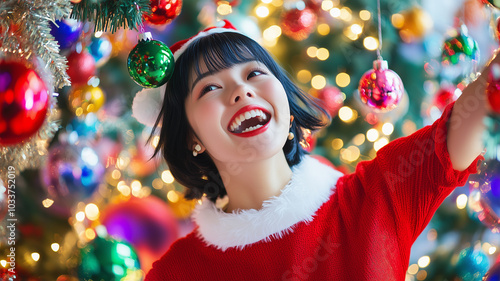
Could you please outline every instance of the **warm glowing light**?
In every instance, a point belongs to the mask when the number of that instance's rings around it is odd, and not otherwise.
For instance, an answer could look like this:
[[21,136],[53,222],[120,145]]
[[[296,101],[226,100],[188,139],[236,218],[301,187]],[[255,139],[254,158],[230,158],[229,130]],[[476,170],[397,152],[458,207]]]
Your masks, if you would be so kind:
[[96,236],[96,234],[94,230],[90,228],[89,228],[85,230],[85,237],[89,240],[93,240]]
[[361,34],[362,32],[362,27],[358,24],[352,24],[350,28],[353,33],[357,35]]
[[316,55],[318,59],[323,61],[327,59],[328,59],[329,55],[329,53],[328,49],[324,48],[319,48]]
[[277,25],[272,25],[263,31],[263,38],[266,40],[271,41],[281,36],[281,28]]
[[265,18],[265,17],[269,16],[269,10],[266,6],[260,5],[256,7],[255,12],[257,16],[261,18]]
[[132,191],[139,191],[142,187],[142,185],[140,181],[136,180],[134,180],[131,184]]
[[391,22],[393,25],[395,27],[399,29],[403,27],[404,23],[405,20],[403,15],[401,14],[396,13],[391,16]]
[[121,172],[119,170],[115,169],[111,174],[112,178],[116,180],[120,178],[121,176]]
[[305,69],[298,71],[297,76],[297,80],[302,83],[307,83],[311,80],[312,76],[311,72]]
[[340,72],[336,77],[336,84],[340,87],[347,87],[350,83],[350,77],[347,73],[343,72]]
[[375,141],[374,146],[375,151],[377,151],[389,143],[389,140],[387,138],[383,137],[379,139],[380,140]]
[[361,10],[359,13],[359,16],[361,20],[366,21],[370,19],[371,17],[371,13],[369,11],[365,10]]
[[85,213],[88,219],[93,221],[99,218],[99,209],[96,204],[91,203],[87,205],[86,205],[85,209]]
[[354,146],[349,146],[349,147],[345,149],[341,149],[340,154],[341,158],[346,161],[348,162],[352,162],[357,160],[358,159],[360,155],[360,151],[358,147]]
[[261,0],[262,3],[267,4],[271,3],[273,1],[271,0]]
[[5,260],[0,260],[0,264],[2,267],[6,267],[7,263],[7,261]]
[[161,179],[157,178],[155,178],[152,183],[153,188],[156,189],[162,189],[163,187],[163,181]]
[[417,273],[416,278],[417,276],[417,280],[425,280],[427,276],[427,272],[425,270],[421,270]]
[[52,243],[51,245],[51,249],[55,252],[56,252],[60,249],[60,245],[57,243]]
[[326,85],[326,79],[324,76],[320,75],[315,75],[311,80],[311,84],[313,88],[318,90],[323,89]]
[[102,31],[98,31],[94,33],[94,37],[99,38],[102,36],[103,32]]
[[464,194],[462,194],[458,196],[456,200],[457,208],[460,209],[464,209],[466,207],[468,199],[468,196]]
[[337,138],[336,137],[333,141],[332,139],[332,144],[331,142],[332,147],[334,150],[338,150],[342,148],[343,146],[343,141],[341,139]]
[[178,202],[179,198],[179,196],[176,191],[172,190],[171,190],[167,193],[167,197],[170,202],[174,203]]
[[354,115],[353,113],[353,110],[347,106],[344,106],[340,108],[338,114],[340,119],[345,122],[350,122]]
[[407,136],[413,133],[417,130],[417,126],[416,125],[413,121],[409,120],[405,120],[403,124],[402,129],[403,134]]
[[408,273],[412,275],[414,275],[418,272],[419,268],[420,267],[416,264],[413,264],[409,266],[408,269]]
[[78,212],[77,212],[75,216],[77,221],[82,222],[85,218],[85,213],[82,211]]
[[365,135],[361,133],[357,134],[353,139],[353,141],[352,139],[354,145],[358,146],[362,145],[365,141]]
[[46,208],[47,208],[51,207],[54,202],[54,200],[47,198],[42,201],[42,205]]
[[316,57],[318,50],[318,48],[314,46],[311,46],[307,48],[306,52],[308,56],[312,58]]
[[31,255],[32,259],[36,262],[40,259],[40,254],[36,252],[33,252]]
[[428,233],[427,234],[427,238],[429,241],[433,241],[437,239],[437,231],[434,229],[430,229]]
[[417,262],[420,268],[424,268],[428,266],[430,263],[430,257],[428,256],[423,256],[417,260],[419,261]]
[[333,8],[334,6],[334,5],[333,1],[329,0],[325,0],[323,1],[322,1],[321,5],[321,9],[325,11],[327,11]]
[[363,43],[364,47],[368,50],[376,50],[379,46],[378,38],[377,40],[375,37],[369,36],[364,38]]
[[174,178],[170,170],[165,170],[164,172],[163,170],[161,177],[164,182],[168,184],[172,184],[174,182]]
[[335,18],[336,18],[340,17],[341,13],[341,12],[339,8],[332,8],[330,11],[330,15]]
[[488,252],[491,256],[492,255],[496,252],[497,248],[495,246],[491,246],[488,250]]
[[391,135],[393,133],[394,129],[394,127],[392,123],[390,123],[386,122],[388,123],[384,123],[382,127],[382,133],[385,135]]
[[317,28],[317,31],[319,34],[324,36],[329,34],[330,32],[330,26],[328,24],[324,23],[320,24],[319,24]]
[[347,7],[343,7],[340,11],[340,18],[345,21],[347,22],[352,20],[352,14],[351,10]]
[[151,145],[154,149],[155,148],[158,146],[160,138],[159,136],[155,136],[152,138]]
[[231,13],[232,13],[232,6],[227,3],[223,3],[217,6],[217,12],[221,15],[227,15]]
[[372,128],[368,130],[366,134],[367,138],[367,140],[371,142],[375,142],[378,138],[379,137],[379,133],[377,129]]

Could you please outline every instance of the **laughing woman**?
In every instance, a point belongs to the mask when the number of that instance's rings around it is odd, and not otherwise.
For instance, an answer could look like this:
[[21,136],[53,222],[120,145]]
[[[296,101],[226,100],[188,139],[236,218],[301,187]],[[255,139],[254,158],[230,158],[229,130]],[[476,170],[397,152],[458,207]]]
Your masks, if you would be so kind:
[[[487,111],[484,95],[484,75],[469,85],[457,102],[448,106],[439,120],[409,136],[395,140],[379,150],[375,159],[359,163],[354,173],[344,175],[306,155],[300,145],[303,129],[316,130],[324,126],[321,109],[294,84],[272,58],[258,43],[235,30],[228,21],[223,26],[204,30],[193,37],[175,44],[172,48],[176,62],[172,78],[167,84],[161,111],[155,126],[160,128],[160,140],[155,153],[161,153],[177,181],[187,187],[186,197],[203,199],[192,214],[196,226],[193,232],[175,242],[160,260],[155,263],[146,277],[146,281],[175,280],[404,280],[412,245],[444,199],[456,187],[464,184],[469,174],[475,172],[482,148],[481,135],[484,129],[482,121]],[[215,201],[227,195],[229,202],[219,208]],[[476,106],[467,106],[471,98]]]

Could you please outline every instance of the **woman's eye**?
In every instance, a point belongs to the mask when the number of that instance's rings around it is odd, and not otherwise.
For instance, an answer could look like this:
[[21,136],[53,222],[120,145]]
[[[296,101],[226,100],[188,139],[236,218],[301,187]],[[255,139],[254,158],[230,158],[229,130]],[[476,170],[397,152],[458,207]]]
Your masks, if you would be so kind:
[[215,85],[207,85],[209,86],[204,87],[201,92],[201,95],[203,95],[211,91],[218,89],[219,87]]
[[254,70],[250,72],[247,78],[247,79],[251,79],[250,78],[264,74],[265,74],[265,72],[260,70]]

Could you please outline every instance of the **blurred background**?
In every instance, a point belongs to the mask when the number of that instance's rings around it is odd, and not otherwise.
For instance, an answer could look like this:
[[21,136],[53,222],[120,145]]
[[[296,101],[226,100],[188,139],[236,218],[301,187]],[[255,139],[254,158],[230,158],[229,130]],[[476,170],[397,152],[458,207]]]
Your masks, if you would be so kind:
[[[170,72],[149,73],[142,59],[148,51],[169,71],[172,61],[167,47],[222,19],[228,19],[242,32],[255,39],[268,49],[301,88],[318,99],[332,117],[331,125],[315,134],[305,131],[306,141],[302,145],[317,158],[345,173],[353,172],[358,162],[374,158],[377,150],[396,138],[408,135],[439,118],[446,105],[458,98],[463,88],[473,80],[498,46],[500,10],[494,0],[417,0],[411,1],[381,0],[379,14],[375,0],[254,0],[250,1],[184,0],[7,0],[0,3],[0,221],[0,272],[3,281],[16,276],[18,280],[142,280],[154,261],[166,251],[171,243],[194,229],[188,217],[197,202],[183,199],[184,187],[177,183],[165,164],[158,158],[150,159],[157,139],[147,142],[152,127],[139,123],[132,115],[132,102],[136,94],[146,87],[152,88],[142,93],[155,94]],[[465,186],[457,188],[445,201],[414,245],[406,280],[481,280],[488,271],[487,280],[499,280],[500,264],[497,258],[500,245],[500,166],[495,155],[488,155],[479,172]],[[498,120],[493,116],[488,122],[490,133],[484,140],[495,151],[498,141]],[[374,71],[394,88],[372,87]],[[151,32],[153,39],[164,43],[138,42],[138,34]],[[387,61],[388,68],[373,68],[377,58]],[[489,100],[494,109],[500,101],[493,98]]]

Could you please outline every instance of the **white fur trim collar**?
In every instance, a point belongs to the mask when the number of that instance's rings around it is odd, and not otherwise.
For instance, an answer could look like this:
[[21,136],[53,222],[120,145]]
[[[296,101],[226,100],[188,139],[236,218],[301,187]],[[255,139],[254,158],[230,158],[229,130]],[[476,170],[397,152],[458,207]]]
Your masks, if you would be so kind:
[[291,181],[286,185],[281,194],[264,201],[263,206],[260,210],[251,209],[228,214],[217,208],[213,202],[204,197],[202,205],[197,205],[193,213],[193,219],[198,226],[198,236],[207,243],[223,251],[232,247],[242,249],[246,246],[262,240],[269,242],[273,238],[279,239],[284,235],[293,231],[293,226],[301,221],[311,222],[317,211],[324,203],[328,201],[335,188],[337,181],[343,174],[321,163],[312,157],[306,156],[301,163],[292,168],[293,173]]

